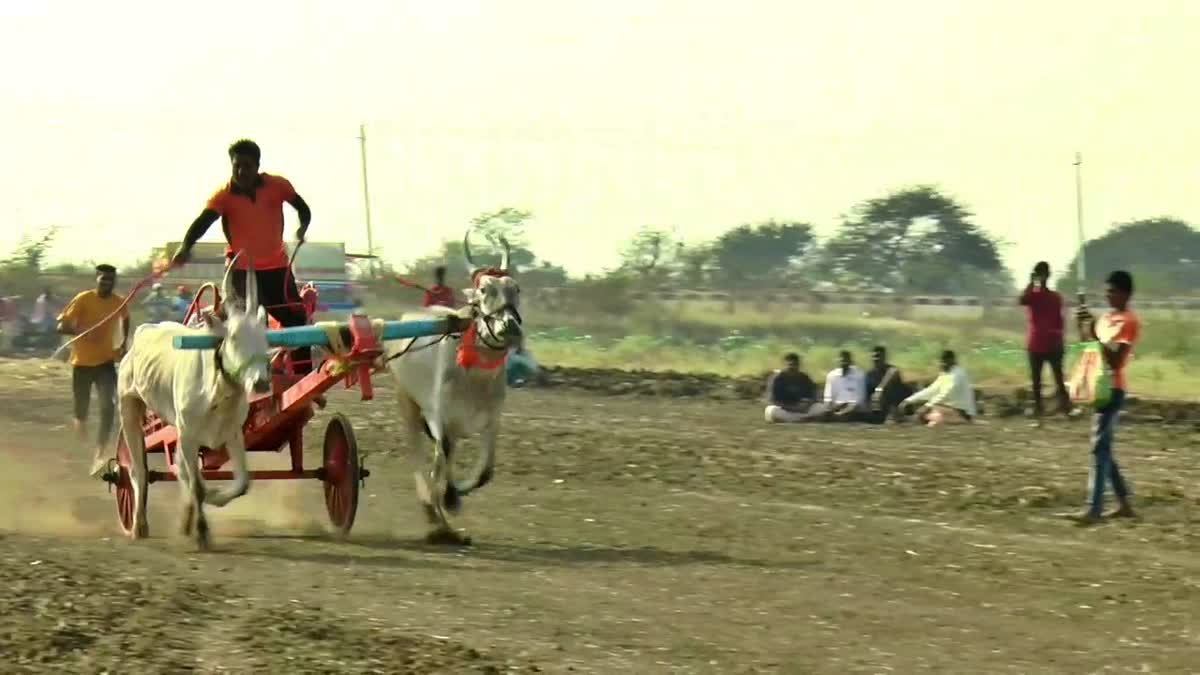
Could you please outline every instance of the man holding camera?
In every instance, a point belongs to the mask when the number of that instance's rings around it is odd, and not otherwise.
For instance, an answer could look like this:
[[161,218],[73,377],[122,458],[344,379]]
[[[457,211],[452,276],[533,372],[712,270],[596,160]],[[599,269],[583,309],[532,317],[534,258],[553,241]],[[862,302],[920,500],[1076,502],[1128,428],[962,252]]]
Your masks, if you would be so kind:
[[1048,363],[1054,378],[1060,414],[1070,414],[1071,406],[1063,375],[1064,339],[1063,298],[1059,293],[1049,288],[1048,283],[1050,272],[1049,264],[1043,261],[1037,263],[1032,273],[1030,282],[1019,299],[1019,304],[1025,307],[1027,312],[1027,339],[1026,344],[1032,379],[1034,426],[1040,426],[1044,411],[1041,390],[1043,368]]

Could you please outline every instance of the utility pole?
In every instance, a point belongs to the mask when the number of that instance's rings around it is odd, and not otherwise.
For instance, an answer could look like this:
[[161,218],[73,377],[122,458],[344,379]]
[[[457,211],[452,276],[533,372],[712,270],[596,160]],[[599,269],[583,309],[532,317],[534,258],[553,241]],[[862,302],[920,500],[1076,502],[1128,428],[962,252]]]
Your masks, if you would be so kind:
[[1074,164],[1075,168],[1077,225],[1078,249],[1076,267],[1077,291],[1082,304],[1086,290],[1085,239],[1083,215],[1082,181],[1081,176],[1082,159],[1080,153],[1076,151]]
[[[375,256],[373,241],[368,180],[365,124],[360,124],[360,134],[358,138],[360,142],[360,150],[362,170],[362,178],[364,205],[367,240],[368,255]],[[368,267],[371,277],[374,278],[376,273],[376,260],[373,256],[368,263]]]

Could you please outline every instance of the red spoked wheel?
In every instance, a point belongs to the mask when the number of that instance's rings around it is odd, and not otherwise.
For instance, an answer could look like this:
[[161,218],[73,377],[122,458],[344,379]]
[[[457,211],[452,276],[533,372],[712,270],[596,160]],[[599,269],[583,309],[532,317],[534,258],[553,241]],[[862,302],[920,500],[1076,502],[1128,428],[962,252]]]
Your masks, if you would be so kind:
[[[130,452],[122,432],[118,428],[117,461],[115,488],[118,523],[125,535],[130,535],[133,530],[133,525],[135,504],[134,491],[128,466],[131,460]],[[143,495],[144,500],[147,495]]]
[[357,446],[352,426],[347,418],[340,413],[334,415],[326,429],[323,448],[323,479],[326,508],[336,534],[343,536],[348,534],[353,525],[357,509],[361,476]]

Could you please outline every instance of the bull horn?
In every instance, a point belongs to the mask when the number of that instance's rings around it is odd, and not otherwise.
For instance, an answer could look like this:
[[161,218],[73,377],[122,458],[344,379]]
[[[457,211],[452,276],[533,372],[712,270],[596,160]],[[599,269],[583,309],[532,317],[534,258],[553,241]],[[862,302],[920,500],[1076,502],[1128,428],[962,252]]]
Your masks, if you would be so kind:
[[503,250],[500,266],[501,271],[509,272],[510,256],[511,252],[509,242],[501,235],[500,240]]
[[248,266],[246,280],[246,314],[253,314],[256,310],[258,306],[258,296],[256,274],[253,258],[248,257]]
[[467,257],[467,263],[468,267],[473,268],[479,267],[479,263],[475,263],[475,259],[470,256],[470,230],[468,227],[467,233],[462,235],[462,255]]
[[235,267],[236,262],[243,253],[239,250],[229,262],[223,279],[221,288],[222,304],[227,304],[233,301],[236,296],[236,292],[232,280],[232,273]]

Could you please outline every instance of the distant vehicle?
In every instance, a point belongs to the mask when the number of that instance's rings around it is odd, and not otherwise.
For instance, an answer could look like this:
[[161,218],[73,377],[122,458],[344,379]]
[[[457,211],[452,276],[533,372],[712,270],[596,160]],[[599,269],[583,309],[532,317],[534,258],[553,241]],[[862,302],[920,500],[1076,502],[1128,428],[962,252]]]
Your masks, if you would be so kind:
[[302,280],[300,285],[311,282],[318,292],[318,311],[349,311],[359,307],[363,304],[356,291],[358,286],[350,281],[328,280]]

